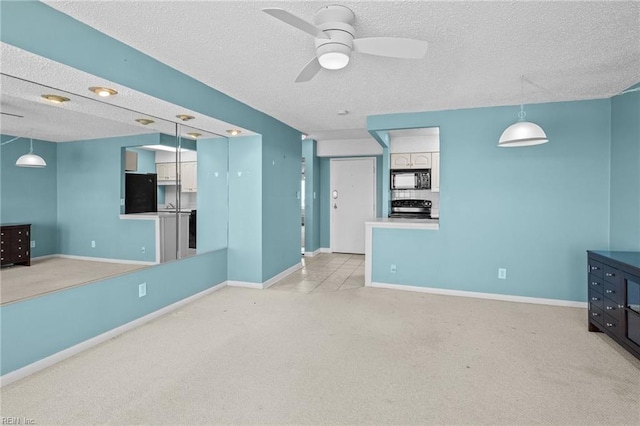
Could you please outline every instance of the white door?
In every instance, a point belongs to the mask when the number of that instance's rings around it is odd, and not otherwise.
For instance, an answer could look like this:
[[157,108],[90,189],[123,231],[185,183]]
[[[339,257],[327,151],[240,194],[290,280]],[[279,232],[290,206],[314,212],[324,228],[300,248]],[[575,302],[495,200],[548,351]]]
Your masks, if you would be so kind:
[[355,159],[331,159],[331,189],[330,193],[331,225],[331,252],[354,253],[365,254],[365,221],[376,217],[375,158],[359,158]]

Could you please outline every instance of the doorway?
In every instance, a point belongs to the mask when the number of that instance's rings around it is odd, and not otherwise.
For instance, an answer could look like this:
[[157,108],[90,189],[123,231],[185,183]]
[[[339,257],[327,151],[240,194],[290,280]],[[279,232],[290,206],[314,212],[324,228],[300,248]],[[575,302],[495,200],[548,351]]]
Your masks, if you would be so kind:
[[358,158],[331,159],[330,174],[331,178],[330,209],[331,248],[332,252],[365,254],[365,221],[370,220],[376,217],[376,163],[374,157]]

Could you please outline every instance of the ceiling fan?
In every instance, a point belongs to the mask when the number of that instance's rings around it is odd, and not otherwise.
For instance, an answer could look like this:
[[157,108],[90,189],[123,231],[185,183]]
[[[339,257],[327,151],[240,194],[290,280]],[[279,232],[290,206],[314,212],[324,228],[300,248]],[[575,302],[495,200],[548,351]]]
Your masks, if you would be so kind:
[[264,12],[294,27],[311,35],[315,38],[316,56],[305,66],[297,77],[295,82],[305,82],[310,80],[322,69],[337,70],[346,67],[349,62],[351,52],[355,52],[372,55],[408,59],[421,59],[427,52],[427,41],[405,38],[385,37],[355,38],[355,31],[352,25],[355,19],[355,15],[349,8],[339,5],[330,5],[321,8],[315,14],[315,25],[283,9],[277,8],[264,8]]

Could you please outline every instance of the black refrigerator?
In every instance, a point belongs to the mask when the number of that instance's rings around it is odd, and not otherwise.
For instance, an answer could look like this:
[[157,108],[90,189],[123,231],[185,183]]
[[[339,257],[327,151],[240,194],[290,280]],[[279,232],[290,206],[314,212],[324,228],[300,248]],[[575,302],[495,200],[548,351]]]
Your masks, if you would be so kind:
[[125,173],[125,214],[149,212],[157,212],[157,174],[153,173],[143,174]]

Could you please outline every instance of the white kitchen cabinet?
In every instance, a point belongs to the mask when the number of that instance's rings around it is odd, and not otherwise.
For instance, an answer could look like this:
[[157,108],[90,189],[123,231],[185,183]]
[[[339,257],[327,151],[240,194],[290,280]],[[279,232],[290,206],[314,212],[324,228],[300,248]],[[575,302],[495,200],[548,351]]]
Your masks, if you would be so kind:
[[182,162],[181,165],[181,192],[197,192],[197,162]]
[[431,190],[434,192],[439,192],[440,188],[439,182],[440,180],[440,152],[433,152],[431,156],[432,163],[431,170]]
[[157,179],[158,182],[165,182],[169,181],[174,182],[176,181],[176,165],[173,161],[172,163],[156,163],[156,167]]
[[418,153],[397,153],[391,154],[391,169],[430,169],[432,164],[432,157],[430,152],[422,152]]
[[138,153],[134,151],[125,150],[125,171],[137,171],[138,157]]

